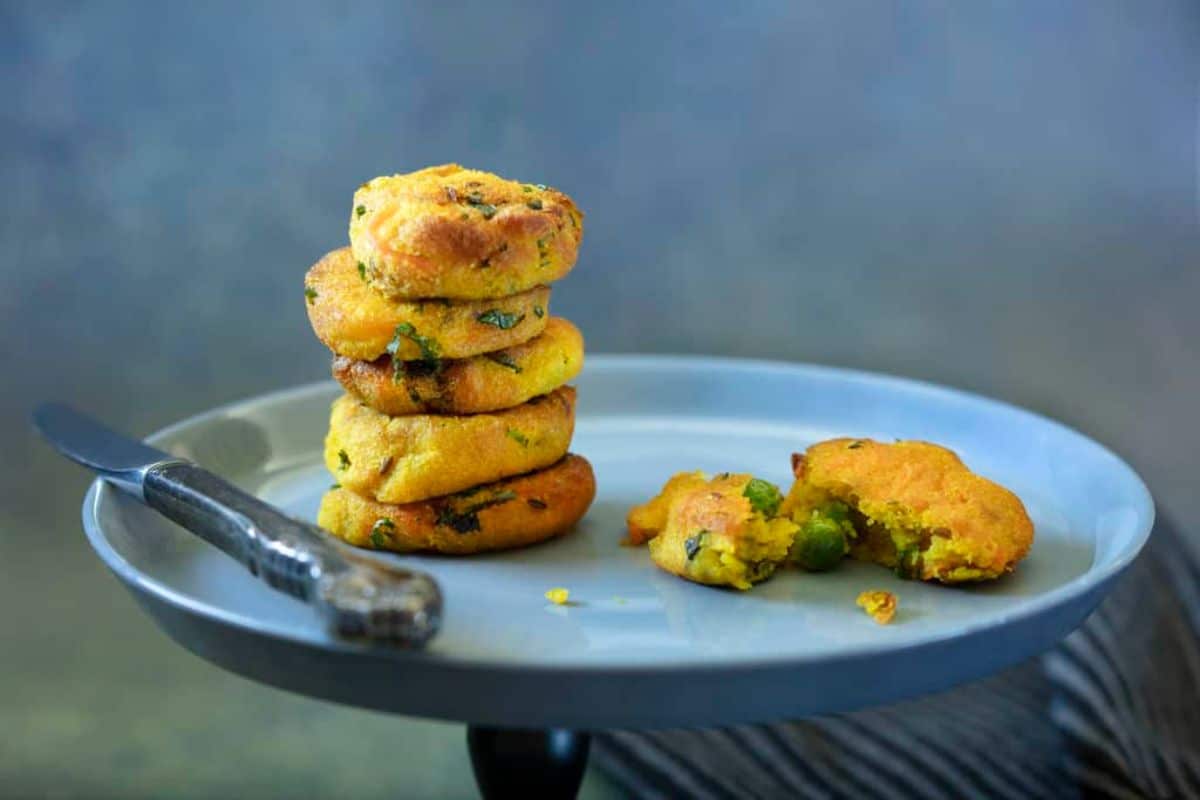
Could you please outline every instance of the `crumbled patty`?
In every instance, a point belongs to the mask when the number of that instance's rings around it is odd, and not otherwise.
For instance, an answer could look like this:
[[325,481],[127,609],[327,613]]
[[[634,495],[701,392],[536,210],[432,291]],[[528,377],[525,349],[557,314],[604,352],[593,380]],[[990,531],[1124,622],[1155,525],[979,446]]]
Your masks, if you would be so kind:
[[660,568],[694,582],[745,589],[769,577],[786,557],[798,527],[791,521],[774,515],[781,496],[773,485],[746,474],[722,474],[710,480],[701,473],[681,473],[672,478],[657,497],[631,510],[628,517],[630,542],[648,541],[651,558]]
[[801,523],[834,501],[848,506],[855,535],[849,543],[849,556],[893,568],[902,577],[950,583],[990,580],[1011,571],[1030,549],[1035,531],[1022,502],[1011,491],[970,471],[952,450],[926,442],[904,441],[890,443],[843,438],[821,442],[792,457],[795,481],[781,509]]
[[897,599],[894,594],[881,590],[868,590],[860,593],[856,599],[856,604],[879,625],[887,625],[894,619],[898,606]]

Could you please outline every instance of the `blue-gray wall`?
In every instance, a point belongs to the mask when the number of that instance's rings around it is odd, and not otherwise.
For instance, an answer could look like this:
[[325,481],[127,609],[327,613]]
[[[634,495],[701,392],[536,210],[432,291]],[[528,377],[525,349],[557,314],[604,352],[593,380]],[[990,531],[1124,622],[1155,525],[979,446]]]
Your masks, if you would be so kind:
[[[0,437],[7,467],[0,489],[0,639],[4,644],[0,786],[98,785],[116,793],[160,793],[188,765],[197,791],[271,784],[252,759],[291,764],[290,750],[270,751],[262,731],[319,716],[318,749],[353,765],[384,757],[370,745],[338,745],[345,731],[393,731],[395,722],[287,698],[215,673],[160,640],[85,551],[76,512],[87,477],[54,458],[26,431],[26,409],[39,398],[67,398],[139,434],[220,402],[327,375],[328,357],[305,323],[300,276],[321,253],[344,243],[352,189],[368,177],[451,160],[568,190],[589,215],[579,268],[555,293],[555,310],[579,322],[591,351],[696,352],[816,361],[902,373],[984,392],[1057,416],[1114,446],[1144,473],[1165,510],[1195,520],[1200,382],[1200,248],[1196,204],[1200,5],[1183,0],[981,3],[476,3],[276,3],[0,3]],[[204,746],[240,766],[233,777],[185,758],[184,719],[209,732]],[[249,716],[196,723],[219,697],[237,697]],[[44,598],[49,627],[21,608],[21,592]],[[316,772],[293,766],[296,781],[319,781]]]

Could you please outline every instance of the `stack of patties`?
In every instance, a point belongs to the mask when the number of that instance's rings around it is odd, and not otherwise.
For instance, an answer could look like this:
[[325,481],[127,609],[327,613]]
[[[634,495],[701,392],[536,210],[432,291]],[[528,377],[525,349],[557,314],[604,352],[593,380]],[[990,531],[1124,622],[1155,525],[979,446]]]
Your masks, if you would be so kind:
[[592,469],[584,458],[567,453],[574,429],[575,389],[566,385],[583,367],[583,338],[574,324],[549,314],[550,283],[565,276],[574,265],[582,234],[582,215],[568,196],[545,186],[508,181],[491,174],[447,165],[372,180],[356,191],[350,221],[350,247],[330,253],[308,271],[305,291],[310,319],[317,337],[334,352],[333,374],[347,392],[333,403],[324,460],[337,481],[321,502],[318,524],[352,544],[380,549],[464,554],[528,545],[567,532],[585,513],[596,493]]

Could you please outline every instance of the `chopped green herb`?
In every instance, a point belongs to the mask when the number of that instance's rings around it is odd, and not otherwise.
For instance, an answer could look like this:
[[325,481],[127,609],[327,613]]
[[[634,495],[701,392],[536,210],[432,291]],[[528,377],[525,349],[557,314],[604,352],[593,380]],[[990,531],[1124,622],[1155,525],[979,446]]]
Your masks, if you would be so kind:
[[538,199],[534,199],[527,202],[527,206],[532,210],[542,210],[543,206],[542,201]]
[[331,484],[329,488],[332,492],[332,490],[336,490],[341,488],[341,484],[336,482],[332,484]]
[[364,205],[358,205],[355,210],[356,216],[360,218],[366,213],[366,209]]
[[525,193],[529,193],[533,191],[533,187],[527,184],[522,187]]
[[695,558],[701,548],[707,544],[709,531],[705,530],[701,530],[694,535],[686,539],[684,543],[684,547],[687,558],[689,561]]
[[544,267],[548,266],[550,259],[549,247],[548,245],[550,237],[544,237],[536,240],[539,257],[539,267]]
[[535,305],[533,308],[534,316],[540,319],[545,316],[545,311],[543,307],[539,305]]
[[414,404],[419,405],[423,404],[423,399],[415,388],[410,387],[408,391],[409,398]]
[[458,533],[464,534],[480,530],[480,524],[477,513],[487,508],[505,503],[515,499],[517,495],[508,489],[497,493],[489,499],[471,505],[461,510],[455,510],[452,504],[447,504],[439,510],[435,525],[449,527]]
[[363,262],[359,261],[357,264],[357,269],[361,279],[365,281],[367,280],[366,270],[366,266]]
[[309,304],[312,304],[315,299],[318,295],[317,291],[310,287],[305,287],[304,294]]
[[344,449],[338,450],[339,469],[342,470],[348,469],[351,465],[350,458]]
[[724,480],[730,477],[731,473],[727,472],[722,472],[715,477],[719,480]]
[[530,498],[525,502],[531,507],[538,510],[544,510],[548,508],[548,504],[541,500],[536,498]]
[[469,214],[465,212],[461,212],[460,214],[460,218],[461,220],[465,220],[469,219]]
[[440,353],[440,348],[436,340],[420,335],[412,324],[406,322],[397,325],[392,338],[386,347],[386,351],[393,356],[393,361],[397,362],[396,355],[404,338],[416,344],[421,354],[420,361],[437,363]]
[[523,447],[528,447],[529,441],[528,437],[518,430],[513,428],[508,428],[506,431],[506,435],[515,441]]
[[494,352],[484,354],[489,360],[508,368],[519,374],[523,371],[522,367],[510,356],[502,352]]
[[779,489],[772,483],[753,477],[746,485],[742,495],[748,499],[753,510],[769,517],[775,515],[782,501],[782,496]]
[[848,445],[846,449],[860,449],[863,445],[863,441],[855,440]]
[[391,541],[392,537],[396,530],[394,523],[389,518],[381,518],[374,523],[370,532],[370,541],[376,547],[384,547]]
[[496,206],[485,202],[481,192],[475,191],[467,194],[467,202],[482,214],[485,219],[491,219],[497,212]]
[[379,474],[383,475],[389,470],[392,465],[394,460],[392,455],[386,455],[381,461],[378,468]]
[[491,309],[476,315],[476,320],[481,323],[491,325],[504,330],[509,330],[513,328],[525,318],[524,314],[519,314],[504,312],[498,309]]

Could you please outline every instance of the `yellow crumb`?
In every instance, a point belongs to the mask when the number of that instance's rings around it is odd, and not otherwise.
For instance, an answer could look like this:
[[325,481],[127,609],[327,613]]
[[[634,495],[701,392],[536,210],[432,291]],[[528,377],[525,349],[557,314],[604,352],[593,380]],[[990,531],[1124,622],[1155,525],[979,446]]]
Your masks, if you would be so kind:
[[556,605],[564,605],[568,603],[569,599],[569,591],[565,588],[552,588],[544,593],[545,598]]
[[892,593],[880,590],[872,590],[860,593],[857,598],[856,603],[880,625],[885,625],[891,622],[895,615],[897,608],[897,599]]

